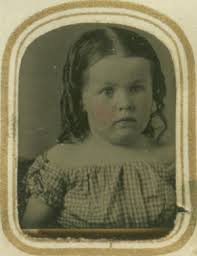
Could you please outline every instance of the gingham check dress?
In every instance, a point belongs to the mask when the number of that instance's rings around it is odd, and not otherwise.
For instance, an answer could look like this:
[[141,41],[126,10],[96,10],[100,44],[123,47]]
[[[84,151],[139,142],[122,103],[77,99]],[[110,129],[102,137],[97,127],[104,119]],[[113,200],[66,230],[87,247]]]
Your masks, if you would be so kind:
[[143,227],[147,227],[166,226],[174,221],[176,209],[176,197],[174,184],[174,174],[175,170],[174,165],[167,163],[152,161],[136,161],[126,162],[122,164],[94,165],[86,166],[78,168],[71,168],[63,169],[55,167],[48,161],[43,156],[39,156],[30,168],[25,178],[27,197],[33,195],[40,198],[51,207],[56,208],[58,213],[57,220],[58,225],[68,228],[72,227],[85,228],[123,228],[132,227],[136,228]]

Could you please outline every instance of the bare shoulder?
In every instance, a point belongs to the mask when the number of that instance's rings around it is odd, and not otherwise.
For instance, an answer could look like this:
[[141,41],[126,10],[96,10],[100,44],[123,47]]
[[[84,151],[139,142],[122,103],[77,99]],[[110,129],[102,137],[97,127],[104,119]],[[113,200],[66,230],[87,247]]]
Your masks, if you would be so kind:
[[58,144],[49,149],[47,153],[47,157],[48,161],[58,167],[63,168],[67,167],[72,166],[74,162],[76,162],[79,158],[80,157],[81,145],[79,144],[66,144],[60,143],[62,144]]

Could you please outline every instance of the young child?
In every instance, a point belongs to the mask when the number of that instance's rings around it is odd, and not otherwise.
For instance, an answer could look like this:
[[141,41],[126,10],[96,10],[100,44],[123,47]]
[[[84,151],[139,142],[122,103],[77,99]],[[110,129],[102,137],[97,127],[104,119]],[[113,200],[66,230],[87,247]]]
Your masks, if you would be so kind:
[[[28,200],[22,222],[22,228],[33,228],[52,227],[55,219],[55,226],[86,228],[121,228],[156,227],[173,225],[176,212],[174,149],[162,142],[163,135],[167,128],[167,122],[163,113],[166,88],[158,57],[148,41],[136,33],[122,28],[104,27],[83,34],[70,50],[64,68],[64,89],[61,101],[62,131],[57,145],[37,158],[29,170],[25,179],[27,190]],[[154,127],[155,119],[160,126]]]

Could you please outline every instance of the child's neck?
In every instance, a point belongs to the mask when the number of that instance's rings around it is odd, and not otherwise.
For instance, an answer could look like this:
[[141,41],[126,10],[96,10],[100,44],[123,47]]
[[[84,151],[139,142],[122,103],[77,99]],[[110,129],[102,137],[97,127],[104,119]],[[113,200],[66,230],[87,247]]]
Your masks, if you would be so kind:
[[149,160],[155,157],[155,155],[152,150],[153,150],[153,144],[152,146],[150,140],[143,135],[143,137],[142,138],[138,138],[138,143],[135,144],[137,145],[116,145],[112,144],[109,142],[99,138],[98,136],[92,136],[94,135],[88,137],[86,141],[86,146],[84,152],[85,156],[87,154],[89,159],[93,160],[96,159],[95,161],[99,161],[110,162],[122,162],[134,160],[141,160],[141,159],[145,160]]
[[113,144],[105,140],[97,135],[90,135],[87,140],[87,143],[92,146],[96,146],[97,148],[104,149],[114,149],[125,150],[138,151],[142,151],[147,150],[155,144],[151,139],[142,134],[138,138],[134,140],[130,143],[128,144]]
[[143,135],[141,138],[138,138],[138,143],[135,145],[113,145],[108,142],[97,137],[92,135],[87,138],[85,143],[83,143],[84,153],[84,158],[92,159],[90,160],[94,162],[98,160],[109,162],[119,162],[135,160],[152,160],[165,161],[170,159],[174,159],[174,151],[173,147],[165,146],[160,145]]

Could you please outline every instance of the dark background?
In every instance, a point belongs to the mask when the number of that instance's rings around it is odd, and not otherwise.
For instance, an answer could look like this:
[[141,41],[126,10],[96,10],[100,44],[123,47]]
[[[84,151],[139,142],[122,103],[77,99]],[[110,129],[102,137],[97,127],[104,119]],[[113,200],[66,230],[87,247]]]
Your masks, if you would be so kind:
[[[69,48],[72,44],[83,32],[96,27],[102,27],[102,24],[82,24],[78,25],[72,25],[53,30],[34,40],[26,50],[22,59],[19,76],[19,151],[19,159],[31,159],[40,153],[46,150],[56,143],[56,139],[60,131],[60,118],[59,103],[62,87],[62,72],[67,53]],[[168,130],[165,134],[165,139],[168,144],[175,144],[175,77],[173,63],[168,49],[155,37],[145,32],[133,29],[148,39],[158,54],[166,80],[167,92],[165,112],[168,122]]]

